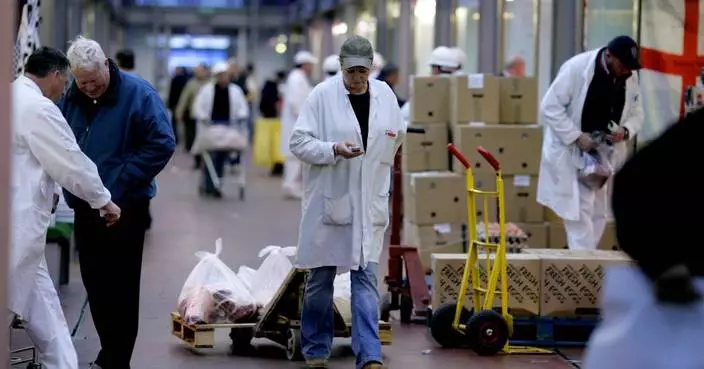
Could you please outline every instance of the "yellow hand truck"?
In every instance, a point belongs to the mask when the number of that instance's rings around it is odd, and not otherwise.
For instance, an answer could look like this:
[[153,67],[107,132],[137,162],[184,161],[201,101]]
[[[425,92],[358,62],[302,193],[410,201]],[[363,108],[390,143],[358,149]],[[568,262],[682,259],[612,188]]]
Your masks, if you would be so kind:
[[[506,253],[506,227],[503,177],[499,161],[489,152],[482,147],[477,148],[478,153],[491,165],[496,174],[496,191],[482,191],[475,189],[472,169],[469,160],[452,144],[448,144],[448,151],[465,167],[467,195],[469,247],[457,301],[434,308],[429,326],[433,337],[442,347],[455,347],[468,346],[479,355],[488,356],[500,353],[553,354],[550,350],[528,347],[509,346],[509,339],[513,331],[513,318],[508,309],[508,283]],[[480,197],[483,201],[483,225],[485,229],[485,235],[489,235],[489,198],[496,198],[498,203],[498,220],[499,230],[498,243],[489,242],[489,237],[485,240],[479,240],[477,233],[477,201]],[[483,287],[480,279],[479,256],[480,249],[486,254],[485,269],[488,275],[488,284]],[[471,287],[472,297],[472,310],[465,309],[465,300]],[[500,295],[500,311],[495,310],[494,302],[496,294]]]

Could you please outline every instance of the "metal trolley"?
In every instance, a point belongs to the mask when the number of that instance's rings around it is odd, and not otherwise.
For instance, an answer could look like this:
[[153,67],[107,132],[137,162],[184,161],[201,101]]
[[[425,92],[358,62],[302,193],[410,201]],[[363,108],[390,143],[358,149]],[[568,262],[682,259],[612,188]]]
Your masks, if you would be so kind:
[[[454,145],[449,144],[448,149],[457,160],[465,167],[467,192],[469,247],[457,302],[443,305],[434,310],[429,326],[433,338],[444,347],[470,346],[478,355],[494,355],[500,352],[509,353],[552,354],[552,351],[529,347],[509,346],[509,339],[513,331],[513,318],[508,309],[508,281],[506,255],[507,250],[504,190],[503,177],[499,161],[490,153],[482,147],[478,147],[477,151],[492,167],[496,174],[496,191],[482,191],[475,189],[473,174],[470,163]],[[480,241],[477,232],[477,200],[482,199],[483,207],[485,234],[489,234],[488,206],[491,198],[497,198],[499,233],[498,242]],[[479,248],[486,256],[485,260],[488,282],[486,286],[482,286],[479,269]],[[465,309],[465,300],[471,289],[472,310]],[[500,308],[495,310],[495,296],[500,295]]]
[[[224,151],[229,154],[226,163],[222,178],[218,176],[210,151],[204,151],[201,155],[205,169],[204,175],[207,175],[212,182],[215,189],[222,191],[224,179],[229,174],[233,177],[227,181],[238,187],[238,196],[240,201],[245,200],[246,176],[246,167],[245,162],[246,148],[242,150]],[[245,138],[249,137],[249,131],[246,120],[238,120],[229,124],[236,129]],[[228,165],[235,157],[239,157],[239,163],[236,165]],[[201,194],[204,194],[204,188],[201,184],[200,189]]]

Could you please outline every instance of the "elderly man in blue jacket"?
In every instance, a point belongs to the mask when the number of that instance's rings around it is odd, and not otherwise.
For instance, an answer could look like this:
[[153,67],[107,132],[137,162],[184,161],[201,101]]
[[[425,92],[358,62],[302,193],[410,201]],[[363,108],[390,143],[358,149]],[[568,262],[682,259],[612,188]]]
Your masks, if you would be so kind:
[[70,193],[66,193],[66,201],[75,211],[75,240],[79,255],[80,268],[94,322],[102,347],[92,367],[108,369],[128,369],[138,331],[140,284],[143,247],[150,200],[156,193],[155,176],[165,168],[175,149],[175,138],[164,104],[152,86],[141,78],[120,71],[117,65],[106,57],[100,45],[95,41],[79,36],[69,47],[67,54],[75,79],[59,106],[75,134],[80,147],[97,166],[100,177],[111,193],[114,201],[122,210],[121,221],[108,228],[98,212]]

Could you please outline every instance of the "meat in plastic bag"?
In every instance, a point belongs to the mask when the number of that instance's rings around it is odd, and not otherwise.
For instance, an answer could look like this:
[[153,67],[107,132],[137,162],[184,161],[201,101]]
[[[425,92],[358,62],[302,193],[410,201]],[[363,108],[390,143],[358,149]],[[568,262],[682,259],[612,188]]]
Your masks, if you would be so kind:
[[614,173],[613,167],[611,163],[611,158],[613,151],[613,147],[607,143],[600,143],[597,148],[589,152],[581,152],[581,159],[578,168],[578,176],[580,183],[591,189],[596,190],[602,188]]
[[296,247],[267,246],[260,251],[258,256],[264,259],[262,263],[253,276],[251,288],[252,294],[256,302],[260,306],[266,306],[273,298],[283,283],[290,272],[294,267],[289,257],[295,256],[296,252]]
[[233,323],[250,319],[256,312],[256,303],[247,288],[230,268],[219,259],[222,248],[222,238],[216,241],[215,253],[200,251],[195,254],[200,260],[190,273],[184,284],[178,300],[178,310],[181,316],[187,324],[202,324]]

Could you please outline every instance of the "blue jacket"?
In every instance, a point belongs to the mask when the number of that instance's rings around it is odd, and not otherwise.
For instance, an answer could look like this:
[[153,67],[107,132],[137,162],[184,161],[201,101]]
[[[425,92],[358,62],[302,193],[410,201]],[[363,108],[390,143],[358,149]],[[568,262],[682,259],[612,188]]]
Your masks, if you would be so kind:
[[[112,200],[119,206],[129,206],[130,202],[150,199],[156,195],[156,186],[155,177],[163,170],[175,151],[175,136],[164,105],[156,90],[147,82],[139,77],[122,72],[110,61],[110,85],[104,94],[98,99],[91,99],[80,91],[74,82],[58,105],[72,129],[81,149],[97,166],[101,179],[112,195]],[[64,190],[67,203],[72,208],[89,206],[84,202]]]

